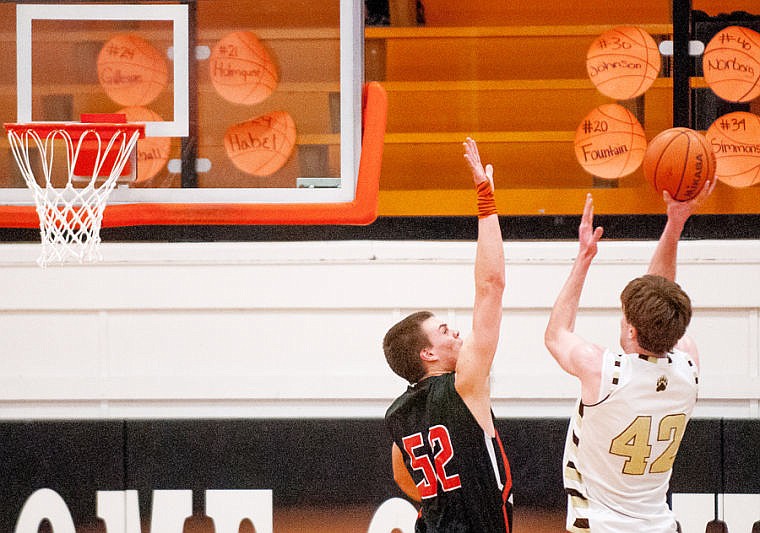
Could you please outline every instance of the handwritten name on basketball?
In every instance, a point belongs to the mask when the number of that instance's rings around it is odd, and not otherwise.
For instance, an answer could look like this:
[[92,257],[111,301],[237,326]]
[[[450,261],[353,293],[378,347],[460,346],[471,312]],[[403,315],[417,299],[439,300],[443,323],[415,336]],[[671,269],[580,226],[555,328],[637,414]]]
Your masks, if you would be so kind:
[[212,71],[212,76],[217,79],[221,78],[240,79],[244,82],[248,82],[249,80],[259,80],[262,76],[262,68],[258,66],[246,69],[235,67],[223,61],[218,60],[213,62]]
[[[229,151],[233,153],[242,152],[253,150],[265,150],[276,151],[283,147],[279,144],[280,138],[277,134],[271,131],[271,125],[272,121],[270,117],[265,117],[248,122],[249,129],[246,131],[229,135],[224,139]],[[260,133],[255,130],[260,130],[267,133]]]
[[749,64],[743,63],[738,57],[726,58],[708,58],[705,67],[707,70],[722,71],[730,71],[741,74],[747,74],[753,77],[755,75],[753,66]]
[[148,149],[141,149],[138,142],[137,155],[137,159],[139,162],[156,160],[160,161],[168,158],[168,151],[163,150],[157,147],[152,147]]
[[130,85],[143,83],[144,78],[142,74],[135,72],[130,72],[126,73],[119,69],[111,69],[109,66],[101,70],[99,74],[101,84],[110,86],[125,85]]
[[630,151],[630,147],[626,145],[615,145],[611,144],[606,147],[600,148],[591,148],[595,145],[588,143],[581,146],[583,153],[584,161],[591,161],[604,160],[612,158]]
[[711,139],[712,152],[718,154],[724,154],[728,153],[735,154],[760,154],[760,144],[729,143],[719,139]]
[[631,61],[624,59],[620,59],[612,62],[605,61],[595,64],[588,64],[588,72],[591,77],[593,77],[605,72],[617,70],[626,71],[635,71],[643,69],[644,66],[641,62]]

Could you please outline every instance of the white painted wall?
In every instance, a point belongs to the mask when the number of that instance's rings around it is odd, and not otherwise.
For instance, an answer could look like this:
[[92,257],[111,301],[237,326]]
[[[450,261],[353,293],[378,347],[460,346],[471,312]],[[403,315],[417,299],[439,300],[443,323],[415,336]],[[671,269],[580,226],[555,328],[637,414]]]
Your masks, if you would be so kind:
[[[422,307],[440,313],[465,333],[470,327],[474,247],[473,242],[331,242],[289,243],[105,243],[101,264],[40,268],[35,264],[39,244],[0,244],[0,334],[3,340],[3,364],[0,373],[0,418],[265,417],[381,417],[389,403],[406,385],[387,368],[380,346],[384,331],[405,314]],[[692,297],[695,313],[690,332],[701,346],[702,376],[696,417],[760,417],[760,243],[752,241],[686,241],[681,244],[678,280]],[[492,373],[497,417],[569,416],[578,388],[574,380],[561,372],[543,346],[543,332],[551,306],[576,254],[575,242],[505,242],[508,281],[502,339]],[[619,291],[630,278],[644,273],[655,242],[603,242],[583,295],[577,329],[591,339],[618,348]]]

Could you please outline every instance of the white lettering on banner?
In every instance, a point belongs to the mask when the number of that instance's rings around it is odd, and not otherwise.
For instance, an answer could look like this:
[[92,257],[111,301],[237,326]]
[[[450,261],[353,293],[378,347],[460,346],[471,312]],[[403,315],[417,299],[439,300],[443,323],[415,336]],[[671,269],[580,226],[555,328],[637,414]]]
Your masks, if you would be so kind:
[[[273,533],[273,507],[271,490],[207,490],[206,495],[206,514],[214,521],[216,533],[237,533],[242,520],[248,518],[252,523],[257,533]],[[21,511],[13,533],[37,533],[41,522],[47,519],[55,533],[75,533],[75,527],[69,509],[59,494],[47,487],[36,491],[27,499]],[[141,533],[141,519],[139,513],[138,494],[136,490],[121,491],[97,491],[97,516],[104,521],[106,533]],[[185,520],[192,515],[192,490],[155,490],[152,494],[152,510],[149,533],[183,533]]]
[[406,500],[401,498],[391,498],[382,503],[375,512],[369,526],[368,533],[390,533],[398,530],[402,533],[414,533],[416,520],[418,513],[416,507]]
[[[97,515],[104,521],[107,533],[141,533],[141,519],[139,513],[138,493],[135,489],[126,491],[97,491]],[[192,515],[192,490],[155,490],[153,494],[152,514],[150,524],[153,532],[170,533],[182,533],[185,519]]]
[[[216,533],[238,533],[241,522],[246,519],[250,520],[257,533],[273,533],[273,499],[271,490],[206,490],[206,515],[213,520]],[[58,493],[48,488],[42,488],[32,493],[23,505],[13,533],[37,533],[42,522],[46,519],[55,533],[75,533],[75,526],[68,506]],[[106,533],[141,533],[141,527],[137,490],[121,491],[96,491],[97,516],[103,520]],[[192,515],[192,490],[154,490],[149,533],[182,533],[185,520]],[[688,494],[674,493],[672,498],[674,511],[682,526],[684,533],[698,533],[704,531],[705,524],[714,518],[714,494]],[[749,531],[755,521],[760,520],[760,494],[719,494],[719,518],[725,521],[731,531]],[[369,526],[369,533],[389,533],[396,528],[405,533],[413,531],[416,509],[408,501],[392,497],[378,507]]]
[[206,490],[206,515],[213,520],[216,533],[238,533],[240,525],[243,519],[249,519],[254,526],[256,533],[273,533],[273,503],[271,490]]
[[55,533],[76,533],[72,517],[66,504],[59,494],[50,489],[44,488],[36,491],[27,499],[22,508],[16,524],[15,533],[38,533],[39,526],[43,520],[47,519]]

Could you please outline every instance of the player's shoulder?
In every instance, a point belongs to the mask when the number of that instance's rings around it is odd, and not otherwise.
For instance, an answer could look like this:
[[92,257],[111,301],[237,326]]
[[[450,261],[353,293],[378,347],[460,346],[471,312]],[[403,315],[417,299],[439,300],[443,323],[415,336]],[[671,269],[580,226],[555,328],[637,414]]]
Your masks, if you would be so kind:
[[582,380],[589,377],[598,377],[604,363],[606,354],[610,353],[608,349],[595,343],[585,341],[577,344],[573,347],[571,355],[576,368],[578,377]]

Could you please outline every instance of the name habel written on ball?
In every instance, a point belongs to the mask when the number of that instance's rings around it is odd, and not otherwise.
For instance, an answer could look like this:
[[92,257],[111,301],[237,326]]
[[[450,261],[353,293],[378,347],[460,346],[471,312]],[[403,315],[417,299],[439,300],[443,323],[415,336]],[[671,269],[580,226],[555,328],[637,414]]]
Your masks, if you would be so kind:
[[232,153],[245,152],[252,150],[263,150],[276,151],[281,150],[284,142],[280,143],[281,137],[274,133],[270,133],[266,135],[255,135],[252,131],[248,131],[241,134],[235,133],[226,136],[225,141],[228,151]]
[[589,143],[581,145],[583,153],[584,161],[596,161],[609,159],[630,152],[630,147],[626,145],[615,145],[611,144],[606,147],[600,148],[591,148],[595,145]]

